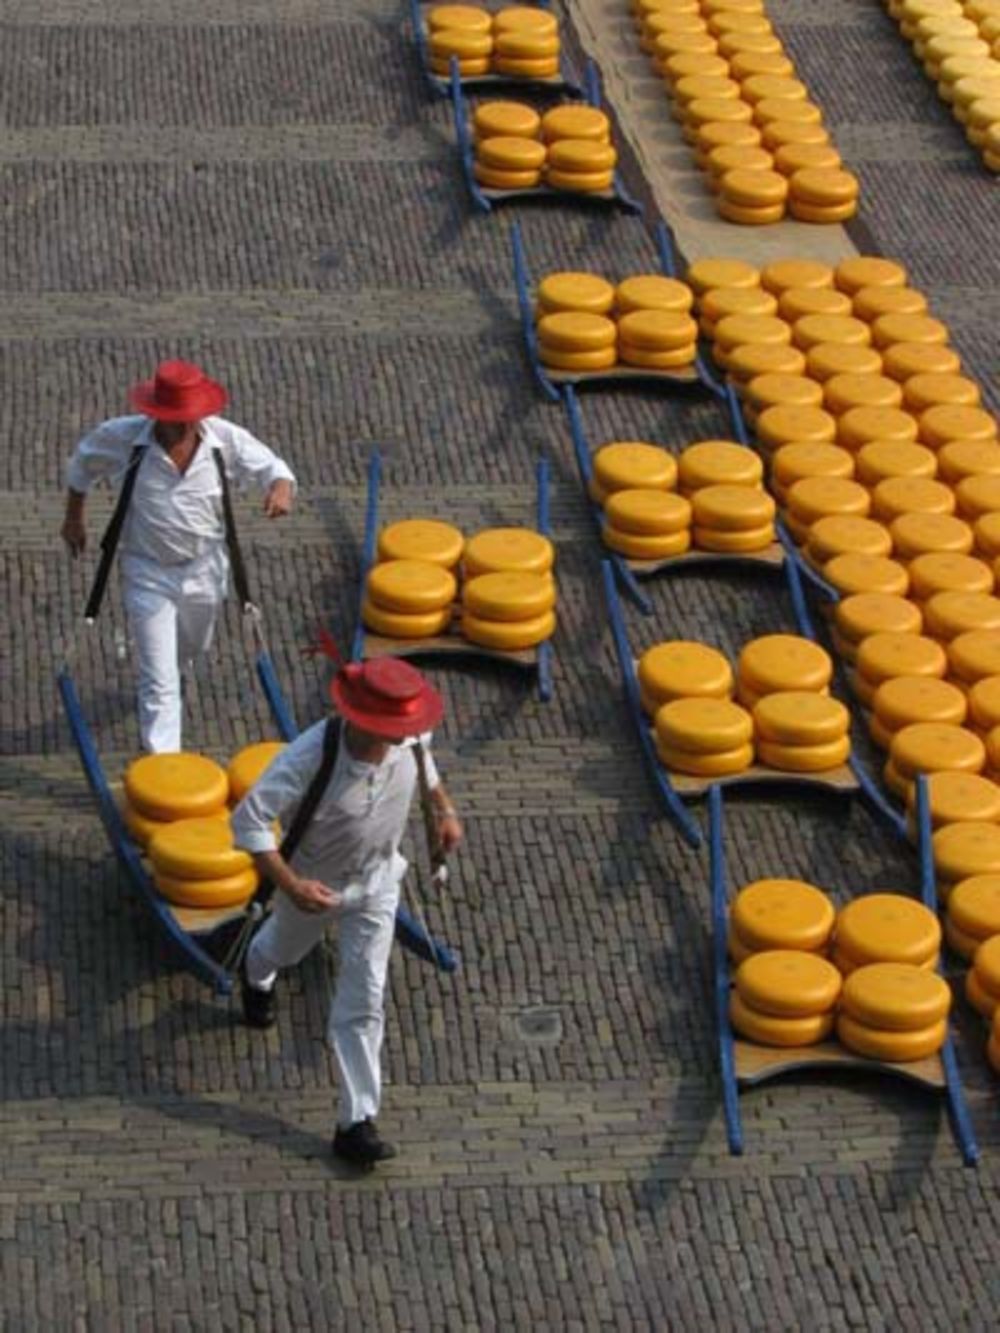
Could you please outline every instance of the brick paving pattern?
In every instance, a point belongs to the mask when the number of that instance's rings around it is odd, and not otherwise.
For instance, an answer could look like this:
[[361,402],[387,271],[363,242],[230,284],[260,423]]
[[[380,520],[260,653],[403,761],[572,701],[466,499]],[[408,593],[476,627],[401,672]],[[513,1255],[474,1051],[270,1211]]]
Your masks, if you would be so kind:
[[[557,209],[472,216],[462,191],[447,108],[426,98],[399,6],[380,0],[0,0],[0,432],[0,561],[10,626],[0,661],[0,1329],[25,1330],[984,1328],[996,1326],[999,1109],[978,1023],[959,1011],[958,1051],[984,1160],[976,1173],[962,1168],[941,1105],[899,1084],[818,1078],[771,1085],[742,1099],[747,1157],[727,1155],[712,1020],[706,856],[686,850],[660,812],[628,728],[600,591],[599,552],[578,483],[562,411],[537,397],[522,358],[510,269],[508,222],[520,215],[535,270],[571,265],[619,275],[654,266],[655,248],[638,220]],[[468,825],[448,920],[463,968],[445,979],[396,951],[388,1019],[384,1127],[403,1147],[398,1163],[359,1181],[327,1157],[335,1087],[322,1036],[331,960],[320,951],[284,984],[279,1029],[261,1037],[171,961],[108,854],[58,703],[53,676],[68,650],[109,774],[117,777],[137,746],[116,590],[98,633],[79,631],[88,571],[59,550],[61,464],[81,428],[122,409],[125,385],[176,352],[201,360],[232,389],[232,415],[286,453],[304,485],[299,513],[279,530],[243,504],[239,518],[276,665],[300,722],[321,714],[323,673],[299,650],[322,622],[346,645],[354,625],[368,451],[384,452],[383,517],[434,511],[465,528],[533,520],[535,459],[548,454],[561,587],[553,701],[540,704],[528,679],[497,667],[434,669],[449,704],[438,752]],[[880,7],[860,0],[771,0],[769,7],[864,186],[863,220],[881,248],[907,262],[997,407],[996,191]],[[839,892],[915,885],[914,860],[859,806],[759,798],[727,807],[732,879],[802,874]],[[626,614],[635,646],[683,633],[728,647],[792,622],[778,585],[750,577],[682,577],[651,585],[655,615]],[[271,731],[232,610],[212,674],[189,701],[189,740],[220,757]],[[643,393],[587,396],[582,414],[591,439],[652,438],[675,444],[725,429],[716,408]],[[108,504],[94,500],[93,535]]]

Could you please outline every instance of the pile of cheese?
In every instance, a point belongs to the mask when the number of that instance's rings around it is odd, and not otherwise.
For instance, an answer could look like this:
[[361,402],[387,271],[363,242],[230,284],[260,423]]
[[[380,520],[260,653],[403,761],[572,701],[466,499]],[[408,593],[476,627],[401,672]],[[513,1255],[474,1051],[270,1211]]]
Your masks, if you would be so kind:
[[440,520],[419,518],[399,521],[383,528],[378,537],[377,558],[367,577],[361,616],[367,628],[380,635],[405,641],[429,638],[449,631],[458,601],[461,635],[480,646],[504,650],[531,648],[551,637],[555,628],[554,548],[549,540],[531,529],[513,527],[486,529],[466,540],[459,529]]
[[735,674],[724,654],[706,644],[678,639],[657,644],[643,652],[636,667],[641,706],[653,721],[657,751],[664,765],[673,772],[702,777],[719,777],[745,772],[757,760],[765,766],[789,773],[820,773],[840,767],[850,755],[849,713],[842,703],[828,695],[833,666],[827,652],[812,642],[794,635],[776,634],[752,640],[741,650]]
[[911,43],[915,55],[958,121],[963,125],[969,142],[980,151],[986,168],[1000,173],[1000,7],[995,0],[887,0],[888,13],[899,22],[902,35]]
[[859,190],[858,179],[845,169],[817,107],[767,17],[764,0],[688,0],[634,0],[632,8],[641,33],[640,41],[665,80],[673,114],[717,198],[718,211],[725,220],[744,225],[766,225],[780,221],[787,214],[808,223],[840,223],[855,215]]
[[553,189],[588,194],[601,193],[612,189],[617,153],[611,144],[610,123],[604,111],[584,105],[560,105],[541,114],[525,103],[498,101],[480,104],[474,111],[472,130],[475,147],[474,176],[484,187],[505,190],[532,189],[545,184]]
[[934,914],[912,898],[879,892],[854,899],[837,914],[828,895],[816,886],[795,879],[765,879],[746,885],[734,899],[729,917],[729,951],[736,965],[729,1019],[737,1033],[761,1045],[792,1048],[813,1045],[835,1032],[842,1044],[860,1055],[886,1061],[909,1062],[935,1054],[946,1040],[951,991],[936,971],[942,931]]
[[608,370],[619,363],[644,369],[669,370],[690,366],[695,361],[698,327],[690,313],[694,296],[684,282],[654,274],[633,275],[615,286],[601,276],[585,272],[565,271],[548,274],[537,287],[536,328],[541,362],[552,369],[576,372]]
[[560,43],[557,20],[550,10],[532,6],[508,6],[494,13],[479,6],[462,4],[446,4],[432,7],[427,14],[431,70],[440,77],[449,78],[452,59],[457,59],[461,77],[478,77],[491,73],[524,79],[551,79],[559,74]]

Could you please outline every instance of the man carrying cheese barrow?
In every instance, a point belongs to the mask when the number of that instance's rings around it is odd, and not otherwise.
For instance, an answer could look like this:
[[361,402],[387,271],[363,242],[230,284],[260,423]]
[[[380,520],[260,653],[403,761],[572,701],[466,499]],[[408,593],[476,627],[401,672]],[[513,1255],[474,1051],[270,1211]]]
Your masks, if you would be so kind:
[[[335,923],[338,937],[337,979],[329,1013],[328,1038],[339,1073],[339,1109],[332,1152],[343,1160],[366,1168],[396,1155],[396,1148],[381,1138],[376,1123],[381,1097],[380,1055],[384,1029],[384,991],[401,881],[408,866],[399,849],[422,764],[441,850],[448,853],[461,843],[462,827],[427,749],[428,733],[444,716],[441,697],[420,672],[402,660],[387,658],[341,666],[330,686],[333,703],[341,718],[318,723],[298,737],[272,763],[231,816],[235,844],[251,853],[261,876],[277,887],[274,909],[252,940],[244,963],[242,995],[245,1022],[264,1029],[275,1022],[274,986],[278,970],[299,962]],[[288,863],[277,849],[274,821],[287,822],[301,802],[313,812]]]
[[78,442],[68,466],[68,498],[61,535],[75,558],[86,546],[85,508],[87,494],[96,482],[109,479],[119,490],[118,504],[102,545],[104,555],[85,615],[95,617],[116,544],[121,540],[123,599],[139,658],[138,707],[142,748],[152,753],[181,750],[181,668],[207,654],[228,582],[227,541],[236,550],[228,489],[230,482],[260,487],[266,517],[277,518],[290,513],[296,482],[288,466],[249,432],[217,415],[227,400],[226,390],[193,364],[176,360],[160,363],[153,379],[135,385],[128,396],[138,414],[106,420]]

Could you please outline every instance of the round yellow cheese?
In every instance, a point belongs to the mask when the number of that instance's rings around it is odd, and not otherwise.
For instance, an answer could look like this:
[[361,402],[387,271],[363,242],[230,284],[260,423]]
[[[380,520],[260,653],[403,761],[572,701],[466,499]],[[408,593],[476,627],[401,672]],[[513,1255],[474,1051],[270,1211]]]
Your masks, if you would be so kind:
[[844,1046],[868,1058],[895,1063],[905,1063],[924,1059],[940,1050],[947,1037],[947,1019],[922,1029],[907,1031],[896,1031],[871,1027],[859,1023],[845,1012],[841,1012],[836,1021],[837,1036]]
[[[742,146],[753,148],[760,146],[761,136],[760,132],[753,124],[746,122],[717,121],[703,123],[697,126],[694,131],[696,162],[700,153],[703,158],[716,148],[724,146]],[[727,264],[735,261],[722,260],[718,263]],[[708,263],[716,262],[709,259]]]
[[943,678],[947,672],[948,658],[944,648],[936,641],[926,636],[910,633],[882,632],[867,636],[858,647],[857,662],[858,671],[874,688],[886,680],[901,676],[925,676]]
[[993,572],[988,564],[972,556],[942,552],[929,552],[912,560],[909,567],[912,595],[915,599],[926,600],[944,592],[955,592],[965,594],[987,594],[992,591],[994,584]]
[[593,107],[577,104],[556,106],[542,114],[540,127],[543,140],[547,143],[554,143],[562,139],[585,140],[606,144],[610,138],[610,122],[605,112]]
[[[997,1009],[1000,1005],[1000,995],[995,995],[984,986],[974,966],[966,972],[964,987],[965,996],[971,1006],[985,1018],[992,1019]],[[996,1061],[993,1066],[1000,1069],[1000,1045],[998,1045]]]
[[[699,487],[692,496],[693,521],[696,526],[726,532],[739,532],[756,529],[773,524],[776,511],[775,501],[764,491],[747,484],[716,484]],[[684,480],[684,455],[681,457],[681,476]]]
[[851,959],[855,966],[879,962],[909,963],[919,966],[937,957],[941,941],[941,928],[935,915],[918,901],[904,895],[888,893],[869,893],[855,898],[839,912],[836,923],[837,948]]
[[493,38],[489,32],[474,32],[466,28],[448,29],[441,28],[431,32],[429,40],[430,55],[446,62],[453,55],[459,57],[463,62],[488,58],[493,50]]
[[758,375],[766,373],[781,373],[801,376],[806,366],[805,356],[800,350],[789,345],[751,343],[740,345],[727,351],[726,356],[728,376],[735,384],[745,384]]
[[[788,145],[825,145],[829,143],[829,133],[821,122],[804,123],[796,120],[784,118],[774,118],[763,123],[761,129],[761,141],[768,150],[777,155],[781,148]],[[775,104],[771,103],[771,110],[777,109]]]
[[615,365],[618,358],[616,347],[612,345],[602,349],[578,352],[569,352],[561,351],[544,342],[540,342],[539,347],[540,358],[545,365],[553,369],[577,373],[590,373],[608,369]]
[[850,737],[846,734],[837,739],[823,744],[789,745],[758,739],[756,747],[759,761],[766,766],[783,772],[800,773],[817,773],[828,772],[846,763],[851,751]]
[[[705,333],[711,335],[719,321],[731,315],[760,315],[774,317],[777,312],[777,303],[773,295],[758,286],[724,287],[708,289],[700,299],[699,308]],[[739,146],[739,151],[746,151],[745,146]]]
[[[870,508],[870,497],[866,488],[854,480],[822,476],[805,477],[791,485],[787,491],[787,505],[790,512],[803,524],[808,525],[827,515],[866,517]],[[890,554],[887,550],[878,554]]]
[[500,527],[482,530],[469,539],[465,546],[463,563],[466,579],[481,574],[510,570],[545,573],[552,569],[555,557],[554,547],[548,538],[528,528],[516,527]]
[[[932,826],[936,828],[961,821],[992,822],[1000,821],[1000,787],[994,782],[977,774],[955,771],[940,771],[929,774],[927,780],[928,797]],[[915,810],[915,789],[907,801],[912,814]]]
[[[600,315],[607,315],[613,309],[615,290],[611,283],[596,275],[584,272],[567,271],[548,274],[539,284],[537,295],[540,308],[546,314],[562,311],[580,311]],[[543,136],[546,131],[543,117]]]
[[650,699],[662,704],[675,699],[694,696],[728,698],[733,693],[734,681],[731,666],[721,652],[702,643],[682,639],[657,644],[644,652],[639,660],[637,672],[640,685]]
[[[522,170],[506,169],[490,165],[477,157],[473,167],[473,174],[478,183],[486,188],[500,190],[519,190],[536,188],[541,180],[541,168],[537,167]],[[491,143],[495,140],[488,140],[484,143]]]
[[974,630],[958,636],[948,644],[948,662],[953,676],[970,685],[983,678],[1000,674],[1000,632],[989,630]]
[[982,943],[975,955],[974,968],[979,982],[985,990],[1000,997],[1000,936],[994,936]]
[[232,874],[209,879],[195,879],[172,876],[157,871],[154,875],[155,885],[165,897],[176,905],[202,909],[218,909],[237,906],[247,901],[256,890],[258,882],[257,871],[252,866]]
[[535,6],[523,6],[516,5],[503,7],[493,14],[493,27],[496,34],[512,31],[550,33],[557,31],[558,22],[556,16],[551,11]]
[[805,1018],[827,1013],[833,1009],[841,993],[842,977],[834,966],[816,953],[802,950],[770,950],[751,954],[739,967],[734,978],[737,992],[747,1006],[759,1013],[776,1017]]
[[813,444],[788,444],[775,451],[771,458],[771,478],[772,490],[779,486],[786,490],[796,482],[807,477],[824,476],[850,480],[854,473],[854,459],[852,454],[833,445]]
[[911,964],[891,962],[880,962],[856,968],[844,983],[841,998],[841,1010],[856,1022],[870,1028],[884,1029],[895,1032],[907,1032],[928,1028],[946,1019],[951,1008],[951,992],[945,981],[935,972]]
[[453,568],[462,556],[464,540],[460,531],[450,524],[432,519],[408,519],[384,527],[378,535],[378,558],[380,562],[400,560],[429,562],[447,569]]
[[492,28],[492,18],[488,11],[478,6],[458,4],[445,4],[431,7],[426,13],[426,22],[431,32],[443,29],[448,30],[463,30],[475,33],[489,33]]
[[818,951],[826,946],[834,926],[835,912],[829,897],[815,885],[796,879],[761,879],[744,886],[733,901],[730,915],[733,928],[743,943],[753,951],[780,949]]
[[597,193],[611,190],[613,183],[613,168],[594,171],[562,170],[550,163],[546,168],[545,177],[546,184],[553,189],[583,193]]
[[654,561],[684,554],[691,548],[692,532],[688,527],[671,533],[643,534],[619,529],[607,521],[602,528],[602,539],[609,548],[628,558],[641,561]]
[[534,616],[516,620],[485,619],[463,609],[461,620],[461,632],[464,637],[479,646],[502,651],[516,651],[533,647],[550,638],[555,631],[556,621],[555,613],[550,610]]
[[615,306],[619,315],[642,309],[657,309],[685,313],[691,309],[693,302],[693,292],[687,284],[678,280],[654,274],[638,274],[627,278],[618,284],[615,290]]
[[799,691],[820,692],[828,687],[832,674],[832,663],[828,653],[817,644],[799,636],[787,634],[773,634],[756,638],[745,645],[740,654],[738,665],[739,677],[751,691],[761,696],[776,692]]
[[554,583],[550,574],[524,571],[502,571],[477,576],[465,582],[462,592],[463,613],[488,620],[519,621],[534,619],[553,609],[556,598]]
[[966,475],[955,486],[955,494],[960,515],[971,522],[987,513],[1000,512],[1000,473],[996,473]]
[[895,343],[925,343],[946,345],[949,337],[947,325],[927,315],[891,313],[879,317],[871,324],[871,337],[876,347],[884,349]]
[[809,558],[822,567],[830,560],[848,552],[852,552],[879,557],[889,557],[892,551],[892,540],[887,528],[883,524],[870,519],[848,515],[828,515],[815,520],[808,527],[806,547]]
[[190,752],[146,754],[130,763],[124,777],[125,794],[130,805],[149,819],[168,821],[209,815],[225,806],[229,795],[228,780],[224,769],[208,757]]
[[789,187],[792,198],[808,205],[826,208],[833,208],[855,202],[859,193],[859,182],[854,174],[841,168],[828,168],[806,167],[794,172],[789,181]]
[[[774,167],[774,159],[766,149],[749,145],[724,144],[713,148],[707,155],[705,165],[710,174],[708,182],[710,190],[718,190],[721,177],[730,171],[737,169],[771,171]],[[762,293],[766,298],[770,293]],[[759,313],[772,313],[766,310]]]
[[737,530],[730,530],[696,526],[692,527],[692,537],[693,545],[700,550],[720,553],[737,554],[746,554],[764,550],[775,542],[776,536],[773,521],[756,527]]
[[953,884],[974,876],[1000,873],[1000,825],[978,821],[965,820],[941,827],[933,835],[934,860],[937,871],[941,878]]
[[526,104],[513,101],[496,101],[479,104],[473,111],[473,128],[476,139],[480,141],[496,136],[511,136],[534,139],[539,137],[541,126],[541,117],[534,108]]
[[452,619],[452,609],[450,604],[437,610],[415,613],[407,613],[390,611],[375,603],[367,595],[362,602],[362,620],[365,626],[374,633],[385,637],[401,639],[419,639],[433,637],[446,631]]
[[683,531],[691,526],[692,510],[690,502],[682,496],[664,490],[636,488],[616,491],[609,495],[605,507],[606,516],[610,525],[620,531],[642,535],[666,535]]
[[560,50],[560,40],[557,33],[545,33],[534,31],[516,30],[496,33],[494,47],[497,57],[503,57],[505,61],[512,57],[519,60],[545,60],[558,57]]
[[808,203],[790,192],[789,201],[789,211],[793,218],[809,224],[832,225],[843,223],[855,216],[858,206],[856,200],[836,205],[821,205]]
[[618,319],[618,336],[621,341],[630,343],[635,347],[651,351],[666,351],[688,346],[696,342],[698,330],[695,321],[685,311],[647,308],[630,311]]
[[740,81],[759,74],[768,74],[780,76],[790,76],[794,69],[792,62],[787,56],[779,52],[740,51],[735,53],[729,63],[730,76]]
[[227,768],[230,798],[234,803],[240,801],[256,783],[273,761],[286,748],[284,742],[272,741],[264,741],[246,746],[233,756]]
[[847,639],[856,643],[874,633],[888,632],[921,634],[922,618],[919,607],[912,601],[898,595],[878,593],[863,593],[852,595],[842,599],[835,608],[835,622],[840,633]]
[[823,386],[830,380],[842,375],[864,375],[877,376],[881,370],[882,362],[881,354],[870,346],[840,342],[823,342],[812,345],[806,354],[807,374]]
[[696,98],[688,103],[685,109],[685,122],[690,131],[696,130],[698,126],[709,123],[723,122],[736,124],[752,122],[753,114],[751,108],[739,98],[718,97]]
[[[805,168],[834,168],[842,166],[842,158],[835,146],[828,141],[810,142],[797,142],[793,141],[776,144],[774,152],[775,166],[784,174],[790,177],[795,171]],[[849,308],[834,309],[828,306],[814,311],[804,310],[800,313],[850,313]],[[773,121],[768,124],[768,130],[781,123]],[[811,129],[819,128],[822,136],[822,127],[805,127]]]
[[796,321],[792,333],[794,344],[806,352],[811,348],[822,344],[837,343],[859,346],[868,346],[872,336],[868,325],[863,321],[850,316],[824,315],[807,315]]
[[366,588],[368,597],[375,606],[386,611],[412,614],[439,612],[454,601],[457,589],[456,581],[450,570],[426,560],[398,559],[383,562],[372,567],[367,577]]
[[[451,72],[451,62],[457,60],[460,75],[467,78],[487,74],[491,69],[491,57],[488,55],[480,57],[462,57],[448,53],[448,48],[457,40],[461,42],[463,35],[459,34],[457,39],[453,38],[453,34],[444,31],[434,35],[437,39],[438,53],[433,52],[434,38],[431,43],[432,50],[428,63],[433,74],[443,79],[449,79]],[[481,42],[491,39],[476,39]],[[470,37],[469,44],[473,41]]]
[[745,396],[758,412],[772,406],[790,405],[822,407],[823,393],[821,386],[809,377],[777,374],[763,374],[755,377],[746,384]]
[[681,53],[702,54],[710,58],[716,54],[718,50],[716,39],[706,31],[702,32],[697,31],[687,32],[659,32],[652,40],[652,54],[655,61],[661,68],[670,57]]
[[736,98],[740,97],[740,84],[726,76],[697,74],[686,76],[675,81],[672,89],[674,101],[682,116],[688,104],[696,99],[709,97]]
[[885,678],[875,691],[873,698],[873,708],[878,719],[888,731],[894,732],[919,722],[935,722],[961,726],[967,712],[965,695],[953,684],[934,677],[901,675]]
[[608,444],[596,451],[593,460],[594,477],[599,486],[609,493],[621,490],[648,489],[668,491],[673,489],[677,481],[678,467],[673,455],[660,446],[642,442],[626,441]]
[[763,466],[759,456],[745,446],[722,440],[705,440],[687,446],[681,453],[678,464],[678,483],[681,490],[690,494],[707,487],[722,485],[758,488],[762,484]]
[[932,407],[921,414],[919,421],[919,432],[921,441],[930,447],[939,450],[953,441],[959,440],[966,441],[995,442],[998,436],[998,425],[994,417],[982,408],[969,406],[945,404]]
[[955,508],[955,497],[950,487],[941,482],[922,477],[902,476],[890,476],[877,483],[872,490],[872,515],[884,523],[889,524],[903,513],[953,513]]
[[558,350],[572,352],[600,350],[615,345],[617,334],[615,322],[604,316],[575,311],[563,311],[543,316],[538,322],[538,335],[541,342]]
[[639,348],[620,337],[618,346],[619,358],[623,364],[658,370],[670,370],[692,364],[696,355],[696,345],[694,341],[676,348],[659,351],[652,351],[647,348]]
[[760,285],[760,277],[759,270],[743,260],[730,258],[707,258],[696,261],[688,267],[685,276],[685,283],[699,296],[714,288],[721,287],[735,287],[752,288]]
[[714,754],[740,749],[750,744],[753,737],[753,720],[747,711],[729,699],[689,697],[674,700],[663,705],[656,713],[655,724],[658,740],[665,747],[697,754]]
[[1000,553],[1000,512],[984,514],[974,522],[974,534],[977,554],[985,558],[994,560]]
[[972,724],[986,731],[990,731],[1000,724],[1000,676],[987,676],[976,681],[968,691],[967,700],[970,719]]
[[939,472],[943,480],[955,485],[969,477],[1000,476],[1000,445],[996,441],[976,440],[953,440],[938,450],[937,455]]
[[794,100],[783,98],[765,98],[756,102],[753,107],[753,116],[758,125],[765,126],[773,122],[785,125],[821,126],[823,118],[820,108],[808,99]]
[[479,161],[492,168],[507,171],[540,171],[546,160],[546,148],[536,138],[507,135],[497,135],[482,140],[477,144],[476,155]]
[[943,641],[949,641],[961,634],[973,630],[1000,630],[1000,599],[986,593],[958,591],[946,591],[933,594],[924,605],[924,615],[927,632]]
[[805,691],[787,691],[766,695],[755,705],[752,716],[759,741],[786,747],[814,747],[834,744],[848,733],[850,721],[849,712],[840,701],[827,696]]
[[713,34],[720,37],[726,33],[738,33],[771,34],[773,30],[770,21],[763,12],[748,10],[717,10],[709,11],[708,27]]
[[981,393],[977,382],[961,374],[938,372],[912,374],[903,384],[903,396],[905,409],[917,415],[935,406],[944,405],[976,406],[980,403]]
[[721,34],[718,40],[719,53],[729,58],[741,52],[750,51],[761,53],[780,53],[782,49],[781,42],[773,32],[731,32]]
[[533,79],[552,78],[559,74],[559,61],[557,56],[542,58],[522,58],[502,55],[498,53],[493,56],[493,69],[498,73]]
[[937,461],[933,452],[921,445],[896,441],[871,441],[858,451],[856,462],[857,480],[872,489],[882,480],[891,477],[933,478],[937,469]]
[[[954,886],[949,896],[947,911],[949,918],[959,930],[976,941],[976,945],[1000,933],[1000,874],[984,874],[965,879]],[[992,784],[995,794],[994,809],[1000,800],[1000,788]]]
[[882,592],[905,596],[909,587],[909,578],[906,567],[891,559],[868,555],[847,554],[835,557],[826,563],[823,570],[824,578],[829,582],[844,596],[859,592]]
[[791,405],[781,405],[765,409],[758,416],[755,429],[758,438],[764,447],[776,450],[789,443],[816,444],[833,444],[837,435],[837,421],[832,415],[820,408]]
[[824,407],[836,416],[860,407],[897,408],[902,404],[903,390],[895,380],[872,373],[844,373],[832,376],[825,381],[823,388]]
[[841,261],[837,266],[835,272],[835,283],[839,289],[853,295],[863,288],[879,286],[890,287],[904,287],[907,283],[907,274],[905,268],[895,261],[869,256],[856,256]]
[[719,180],[719,188],[724,198],[736,205],[751,208],[770,208],[785,202],[789,187],[786,178],[774,170],[737,167],[724,173]]
[[913,559],[927,553],[967,554],[972,550],[974,543],[973,531],[968,523],[951,515],[918,513],[907,513],[893,520],[890,526],[895,552],[900,559]]
[[906,286],[900,287],[871,286],[859,289],[853,294],[853,314],[869,323],[886,314],[925,314],[928,308],[927,298],[922,293]]
[[168,824],[153,834],[149,844],[149,854],[157,874],[192,880],[221,879],[251,869],[253,864],[250,854],[234,846],[232,830],[228,822],[217,818],[179,820]]
[[735,1031],[749,1040],[761,1045],[785,1048],[792,1048],[813,1045],[823,1040],[833,1030],[834,1018],[832,1011],[809,1017],[789,1018],[776,1017],[758,1012],[746,1005],[738,991],[733,991],[730,1001],[729,1017]]
[[846,448],[858,450],[865,444],[876,440],[911,443],[917,440],[917,423],[909,413],[897,408],[870,405],[852,408],[842,414],[837,420],[837,442]]
[[784,203],[757,206],[753,205],[737,204],[720,191],[717,201],[717,210],[724,219],[739,225],[767,226],[780,221],[784,215]]
[[918,722],[906,726],[895,732],[890,748],[890,757],[897,772],[906,780],[911,780],[919,773],[932,773],[945,770],[973,773],[981,772],[985,764],[986,755],[984,743],[970,731],[959,725],[934,722]]
[[672,771],[698,777],[712,777],[731,776],[745,771],[753,764],[754,752],[752,744],[746,744],[727,751],[719,751],[712,753],[695,753],[668,746],[658,739],[656,748],[659,756],[664,765]]
[[[824,315],[849,316],[853,313],[851,299],[831,286],[809,287],[787,287],[781,291],[778,304],[778,313],[791,323],[807,315]],[[827,152],[826,147],[819,151]]]

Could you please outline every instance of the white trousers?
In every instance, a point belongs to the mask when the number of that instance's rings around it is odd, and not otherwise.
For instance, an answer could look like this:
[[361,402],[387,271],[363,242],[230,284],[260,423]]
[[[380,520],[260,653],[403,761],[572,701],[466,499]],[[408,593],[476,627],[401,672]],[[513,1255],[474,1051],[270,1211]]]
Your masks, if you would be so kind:
[[298,963],[314,947],[332,923],[337,925],[338,964],[336,982],[329,1013],[327,1039],[336,1060],[339,1078],[338,1124],[344,1128],[378,1114],[381,1097],[380,1057],[384,1031],[384,994],[400,890],[398,882],[387,874],[381,885],[355,906],[309,914],[298,909],[284,893],[276,892],[274,909],[251,943],[245,964],[248,983],[260,989],[272,989],[278,969]]
[[122,558],[123,598],[138,656],[138,712],[142,749],[152,753],[180,751],[182,744],[181,676],[184,667],[206,655],[212,643],[218,612],[226,594],[228,563],[224,547],[218,546],[192,562],[174,566],[161,566],[142,557],[127,555]]

